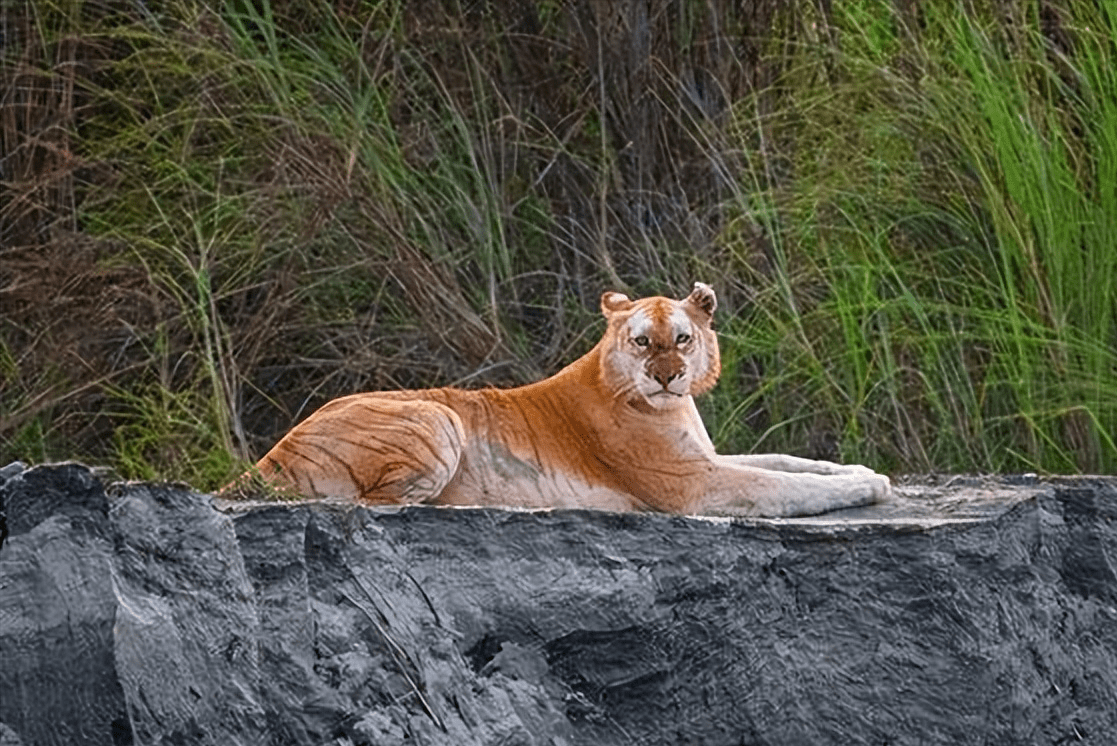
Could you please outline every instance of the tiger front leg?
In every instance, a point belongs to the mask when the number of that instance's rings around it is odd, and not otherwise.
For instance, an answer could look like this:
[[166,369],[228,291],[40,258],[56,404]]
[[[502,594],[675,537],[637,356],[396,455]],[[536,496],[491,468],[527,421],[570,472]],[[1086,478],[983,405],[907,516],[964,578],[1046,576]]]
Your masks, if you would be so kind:
[[794,473],[812,473],[825,475],[848,474],[871,474],[876,473],[868,467],[858,464],[840,464],[830,461],[809,459],[782,454],[750,454],[718,456],[731,465],[751,467]]
[[787,517],[818,514],[840,509],[868,505],[884,501],[891,495],[889,477],[865,469],[833,474],[782,471],[742,465],[731,457],[718,457],[710,466],[704,490],[696,503],[694,512],[703,514],[766,517]]

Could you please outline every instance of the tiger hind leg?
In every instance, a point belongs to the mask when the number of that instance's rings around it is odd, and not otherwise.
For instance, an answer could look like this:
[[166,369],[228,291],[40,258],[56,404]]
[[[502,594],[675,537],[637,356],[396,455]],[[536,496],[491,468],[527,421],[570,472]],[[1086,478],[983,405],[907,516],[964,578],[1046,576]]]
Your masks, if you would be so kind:
[[453,410],[436,402],[382,398],[371,393],[342,398],[329,403],[294,428],[257,463],[258,472],[268,482],[281,489],[293,489],[308,497],[342,497],[369,504],[409,504],[435,501],[456,473],[461,457],[465,435],[461,420]]

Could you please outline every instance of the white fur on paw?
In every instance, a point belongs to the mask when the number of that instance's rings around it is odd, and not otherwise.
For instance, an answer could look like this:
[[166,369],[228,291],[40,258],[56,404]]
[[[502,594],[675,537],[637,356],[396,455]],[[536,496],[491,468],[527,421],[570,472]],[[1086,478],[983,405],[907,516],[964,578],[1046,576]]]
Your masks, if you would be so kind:
[[870,502],[877,503],[884,502],[891,498],[892,494],[892,489],[890,479],[885,475],[874,473],[869,478],[870,480],[872,497]]

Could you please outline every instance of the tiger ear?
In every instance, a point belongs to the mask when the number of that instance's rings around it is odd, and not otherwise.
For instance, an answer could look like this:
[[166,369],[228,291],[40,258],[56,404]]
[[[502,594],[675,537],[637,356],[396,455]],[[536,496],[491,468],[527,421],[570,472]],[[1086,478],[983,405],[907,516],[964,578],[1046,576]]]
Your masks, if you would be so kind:
[[626,295],[618,292],[608,291],[603,294],[601,298],[601,309],[603,314],[607,317],[613,313],[626,310],[632,307],[633,303]]
[[712,317],[717,307],[717,301],[716,296],[712,288],[707,284],[700,282],[695,282],[692,292],[686,299],[686,301],[692,303],[705,313],[707,316]]

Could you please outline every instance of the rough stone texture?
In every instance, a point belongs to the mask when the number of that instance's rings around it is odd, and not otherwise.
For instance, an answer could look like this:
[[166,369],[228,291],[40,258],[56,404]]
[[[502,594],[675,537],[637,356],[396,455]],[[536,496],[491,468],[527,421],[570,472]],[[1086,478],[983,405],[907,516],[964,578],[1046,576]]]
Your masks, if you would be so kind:
[[376,510],[333,504],[227,504],[174,485],[103,484],[83,465],[0,469],[0,744],[780,744],[793,743],[986,744],[1111,743],[1117,728],[1117,478],[920,480],[899,487],[894,503],[810,519],[733,521],[569,511],[540,512],[423,508]]

